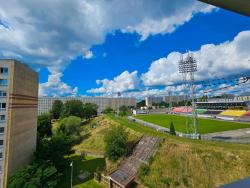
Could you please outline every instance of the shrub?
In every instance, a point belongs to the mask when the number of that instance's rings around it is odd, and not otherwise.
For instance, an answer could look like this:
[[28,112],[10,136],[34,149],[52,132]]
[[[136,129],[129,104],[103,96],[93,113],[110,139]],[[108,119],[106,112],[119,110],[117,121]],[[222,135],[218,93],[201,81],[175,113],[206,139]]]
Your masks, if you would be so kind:
[[139,177],[142,178],[147,175],[149,174],[150,170],[150,169],[149,165],[144,164],[142,165],[141,166],[139,170]]
[[127,153],[128,134],[122,126],[114,126],[109,130],[105,133],[105,135],[104,140],[106,145],[105,150],[106,154],[109,160],[116,161],[119,157],[124,156],[127,154]]
[[173,124],[173,122],[171,122],[170,125],[170,134],[172,135],[176,135],[175,128]]

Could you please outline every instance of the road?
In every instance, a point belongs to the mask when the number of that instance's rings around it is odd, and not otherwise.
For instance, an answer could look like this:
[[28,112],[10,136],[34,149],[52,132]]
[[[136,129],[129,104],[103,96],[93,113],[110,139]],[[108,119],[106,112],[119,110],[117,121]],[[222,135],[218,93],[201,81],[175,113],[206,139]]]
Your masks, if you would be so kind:
[[250,128],[246,128],[244,129],[240,129],[236,130],[228,131],[213,133],[206,134],[201,136],[202,139],[214,140],[219,141],[229,142],[244,143],[250,143]]

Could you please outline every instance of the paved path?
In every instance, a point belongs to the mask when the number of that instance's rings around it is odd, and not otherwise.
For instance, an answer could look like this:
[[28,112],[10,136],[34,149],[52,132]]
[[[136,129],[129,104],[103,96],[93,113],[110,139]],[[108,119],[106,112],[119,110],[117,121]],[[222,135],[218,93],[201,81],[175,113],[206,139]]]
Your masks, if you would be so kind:
[[244,143],[250,143],[250,128],[245,128],[243,129],[233,130],[229,131],[219,132],[206,134],[201,136],[202,139],[214,140],[221,141],[229,142]]

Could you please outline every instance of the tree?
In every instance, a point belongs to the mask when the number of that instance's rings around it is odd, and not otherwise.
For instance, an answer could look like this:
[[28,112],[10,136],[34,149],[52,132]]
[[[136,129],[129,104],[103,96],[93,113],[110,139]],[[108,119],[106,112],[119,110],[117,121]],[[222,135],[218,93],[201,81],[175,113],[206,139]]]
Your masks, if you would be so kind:
[[146,104],[145,100],[143,100],[139,102],[136,104],[137,109],[138,108],[145,107],[146,105]]
[[119,110],[119,115],[122,116],[130,115],[131,113],[130,109],[126,106],[124,105],[120,107]]
[[127,153],[128,134],[122,126],[113,126],[112,128],[105,133],[104,137],[105,145],[106,143],[105,151],[108,158],[109,159],[113,161],[116,161],[119,157],[124,156],[127,154]]
[[51,113],[52,113],[52,117],[55,119],[59,119],[61,116],[62,115],[64,106],[62,101],[60,100],[55,100],[53,103]]
[[63,118],[59,123],[59,125],[57,129],[59,129],[55,132],[59,133],[60,132],[66,135],[67,136],[79,136],[80,132],[81,124],[81,118],[74,116],[68,116],[70,117]]
[[108,108],[104,109],[103,113],[106,114],[110,114],[115,112],[115,110],[110,107],[106,107]]
[[38,141],[37,147],[37,151],[35,153],[35,160],[40,162],[41,161],[49,161],[56,166],[57,169],[61,169],[66,166],[68,165],[68,160],[64,158],[64,156],[70,154],[71,150],[71,141],[70,137],[66,136],[62,134],[57,134],[59,135],[54,135],[50,138],[44,138]]
[[64,117],[73,116],[75,116],[83,118],[83,103],[81,101],[77,100],[68,100],[70,101],[66,101],[64,105],[64,109],[63,114]]
[[39,116],[38,115],[37,129],[38,137],[40,137],[51,136],[52,132],[51,131],[52,126],[51,123],[51,114],[45,113],[47,114],[43,114]]
[[176,135],[175,128],[172,121],[171,120],[170,127],[170,134],[172,135]]
[[90,118],[97,115],[97,111],[98,107],[96,104],[92,103],[87,103],[83,105],[83,117],[87,119],[91,119]]
[[57,171],[56,167],[44,161],[41,163],[37,163],[35,162],[29,165],[28,165],[21,169],[17,171],[9,178],[8,187],[9,188],[44,188],[44,187],[48,188],[52,188],[56,186],[59,183],[61,174]]

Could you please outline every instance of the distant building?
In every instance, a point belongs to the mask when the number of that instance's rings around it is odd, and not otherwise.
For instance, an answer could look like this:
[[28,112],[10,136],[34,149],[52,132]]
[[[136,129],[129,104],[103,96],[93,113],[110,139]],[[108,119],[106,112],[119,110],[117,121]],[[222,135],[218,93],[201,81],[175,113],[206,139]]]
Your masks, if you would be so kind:
[[163,97],[156,97],[150,96],[152,97],[146,97],[145,99],[145,103],[147,107],[152,107],[154,103],[159,103],[163,102]]
[[116,110],[120,109],[118,108],[124,105],[129,107],[132,106],[136,106],[136,102],[135,98],[127,98],[119,97],[115,98],[103,97],[39,97],[38,102],[38,114],[47,113],[52,109],[53,102],[56,100],[60,100],[64,103],[69,100],[79,100],[83,102],[84,103],[93,103],[97,104],[99,113],[101,112],[108,107],[109,107],[115,110]]
[[1,187],[7,187],[8,177],[15,171],[31,161],[34,152],[36,148],[37,120],[38,79],[38,74],[24,64],[14,60],[0,60],[0,177]]
[[185,96],[183,95],[174,95],[172,96],[164,96],[163,98],[164,102],[169,103],[170,101],[175,102],[180,102],[185,100]]
[[223,109],[237,108],[250,109],[250,96],[234,96],[236,97],[224,98],[210,98],[205,102],[200,102],[202,101],[196,102],[197,108],[212,109],[225,110]]

